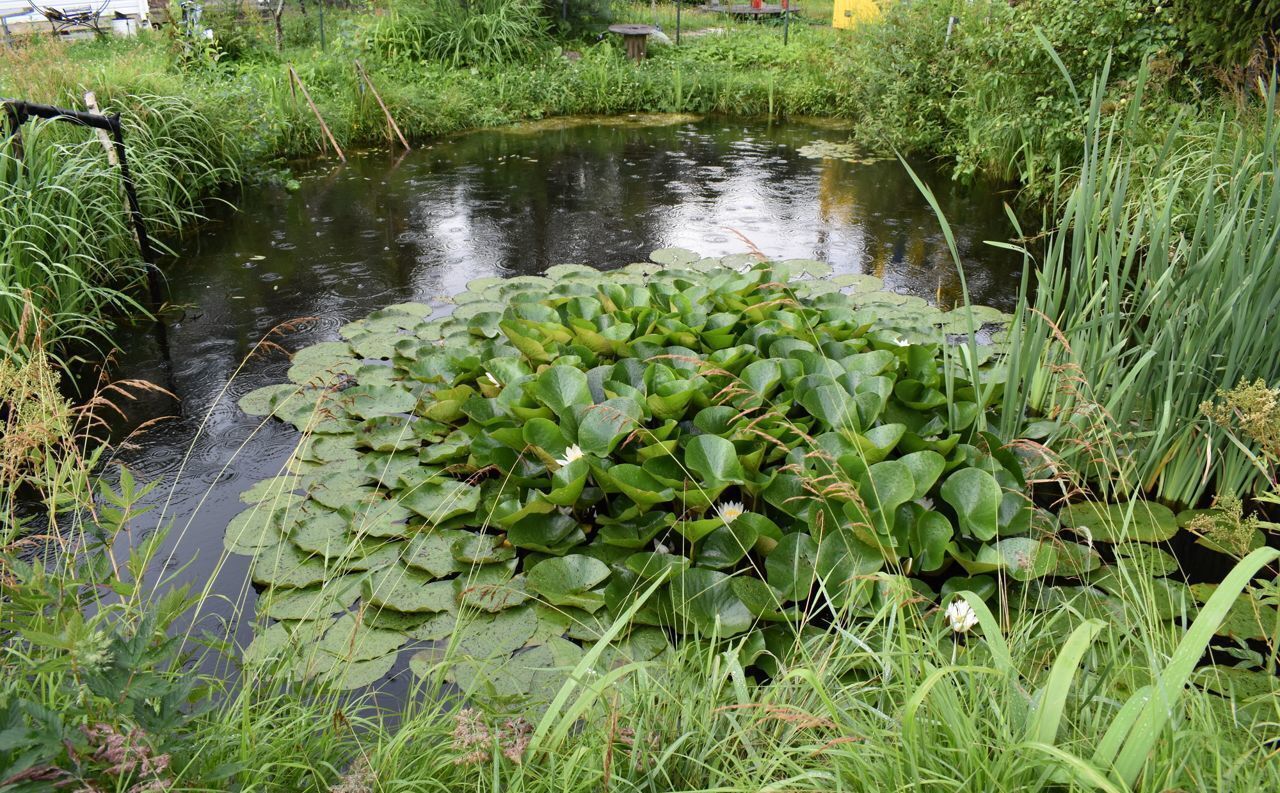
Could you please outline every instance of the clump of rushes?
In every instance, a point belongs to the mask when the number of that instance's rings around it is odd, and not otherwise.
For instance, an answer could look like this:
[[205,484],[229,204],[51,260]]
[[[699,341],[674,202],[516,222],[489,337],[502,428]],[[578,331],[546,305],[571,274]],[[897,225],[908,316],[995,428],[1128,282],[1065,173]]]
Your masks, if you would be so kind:
[[[147,313],[134,297],[145,275],[121,192],[121,178],[96,138],[85,129],[53,120],[25,123],[20,151],[10,136],[0,136],[0,356],[10,358],[27,356],[38,342],[51,354],[64,354],[71,343],[85,344],[106,352],[116,315]],[[103,110],[122,112],[130,161],[142,210],[152,237],[157,241],[198,219],[197,202],[218,186],[239,180],[238,149],[187,99],[149,95],[128,95]]]

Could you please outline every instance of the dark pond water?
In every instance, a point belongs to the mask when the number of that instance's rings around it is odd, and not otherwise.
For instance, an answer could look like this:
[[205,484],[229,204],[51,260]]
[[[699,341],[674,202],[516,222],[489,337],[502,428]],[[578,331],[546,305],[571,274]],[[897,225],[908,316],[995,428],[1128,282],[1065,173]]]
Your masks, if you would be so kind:
[[[132,425],[165,416],[115,455],[142,479],[163,481],[150,498],[158,508],[141,520],[172,522],[164,573],[219,595],[200,606],[198,629],[248,642],[250,628],[233,617],[239,610],[252,615],[254,592],[247,582],[248,557],[222,555],[222,534],[229,520],[243,508],[237,496],[256,481],[278,473],[298,438],[292,427],[245,416],[235,405],[240,396],[260,386],[285,381],[289,361],[280,349],[245,358],[271,330],[285,326],[271,338],[288,351],[337,337],[338,327],[387,304],[410,300],[429,302],[461,290],[475,276],[537,274],[551,264],[571,262],[607,267],[643,260],[652,249],[680,245],[710,256],[748,251],[747,239],[770,257],[826,259],[839,271],[883,276],[887,288],[950,305],[959,298],[959,285],[939,224],[898,161],[863,164],[803,157],[797,149],[818,140],[841,140],[840,132],[822,126],[711,119],[670,124],[590,123],[537,129],[484,131],[443,140],[408,155],[372,153],[306,172],[297,191],[253,190],[194,236],[177,244],[179,255],[166,265],[171,301],[185,310],[168,322],[166,352],[144,328],[124,340],[116,377],[146,379],[171,388],[178,400],[150,395],[129,407]],[[974,301],[1009,310],[1016,296],[1021,260],[982,243],[1010,236],[1002,205],[1010,196],[992,187],[960,190],[926,163],[916,165],[953,224]]]

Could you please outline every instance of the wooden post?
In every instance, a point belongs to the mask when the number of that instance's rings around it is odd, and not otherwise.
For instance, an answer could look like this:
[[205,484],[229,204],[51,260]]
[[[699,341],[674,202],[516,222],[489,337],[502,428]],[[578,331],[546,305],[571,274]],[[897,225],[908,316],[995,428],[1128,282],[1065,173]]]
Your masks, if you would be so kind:
[[388,125],[389,134],[393,130],[407,152],[412,149],[380,96],[362,64],[357,58],[354,63],[359,76],[368,87],[384,114]]
[[[110,136],[107,131],[100,128],[96,128],[95,132],[106,153],[109,164],[114,167],[119,166],[119,159]],[[96,96],[94,92],[89,91],[84,94],[84,100],[86,108],[92,113],[97,114],[102,114],[96,101]]]
[[289,65],[288,70],[293,84],[299,89],[319,123],[323,132],[335,150],[340,160],[345,163],[347,160],[341,148],[323,118],[293,66]]
[[282,15],[285,0],[280,0],[273,12],[275,32],[275,38],[277,51],[281,53],[283,45]]

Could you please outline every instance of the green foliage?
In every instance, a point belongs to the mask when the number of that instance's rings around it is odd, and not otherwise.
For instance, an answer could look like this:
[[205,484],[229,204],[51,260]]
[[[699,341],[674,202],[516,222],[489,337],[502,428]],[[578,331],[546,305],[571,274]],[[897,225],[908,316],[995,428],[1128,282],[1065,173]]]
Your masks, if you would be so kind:
[[[884,292],[836,292],[842,284],[874,285],[867,278],[816,280],[830,269],[820,262],[794,261],[744,272],[670,248],[653,256],[673,263],[665,270],[644,265],[609,274],[570,264],[550,269],[549,278],[480,279],[447,321],[424,319],[425,306],[392,306],[342,329],[349,343],[326,343],[298,352],[289,373],[296,386],[270,386],[245,396],[241,406],[311,429],[318,403],[333,425],[304,444],[294,468],[300,479],[269,488],[228,528],[227,548],[256,556],[253,578],[276,594],[372,571],[364,587],[374,621],[391,614],[533,611],[529,599],[608,624],[651,582],[660,584],[636,621],[701,635],[735,635],[782,618],[793,603],[805,608],[815,587],[840,608],[868,609],[878,596],[860,577],[884,567],[936,571],[949,559],[1026,579],[1050,572],[1014,554],[987,556],[983,545],[1003,532],[1024,535],[1033,521],[1018,462],[979,432],[981,405],[947,401],[940,388],[973,391],[944,353],[943,329],[956,329],[961,318]],[[293,658],[316,635],[328,636],[328,608],[316,610],[320,629],[272,626],[246,655],[258,659],[263,641],[288,642]],[[353,348],[378,349],[393,365],[391,378],[365,384],[381,367],[356,355]],[[392,525],[369,532],[373,510],[392,516]],[[1025,553],[1051,561],[1055,554],[1029,539]],[[538,631],[537,647],[564,630]]]
[[613,0],[542,0],[543,13],[557,34],[572,36],[593,34],[613,20]]
[[[992,348],[964,347],[980,366],[971,369],[942,338],[1002,317],[979,309],[938,310],[890,294],[840,286],[875,287],[864,277],[825,279],[826,264],[799,260],[740,271],[681,249],[662,249],[647,263],[604,274],[575,264],[552,267],[546,277],[477,280],[448,319],[428,319],[425,305],[395,305],[342,328],[344,339],[299,351],[286,384],[246,394],[241,407],[311,431],[286,477],[255,488],[249,508],[228,527],[227,549],[255,556],[253,580],[268,586],[266,614],[281,599],[318,604],[311,621],[272,624],[245,654],[254,663],[276,657],[300,680],[338,668],[324,654],[336,595],[363,581],[362,621],[403,633],[376,654],[339,660],[390,664],[404,642],[436,634],[445,620],[460,640],[518,629],[515,644],[471,641],[466,669],[449,674],[475,698],[534,696],[503,676],[536,658],[564,659],[552,645],[634,609],[628,642],[648,625],[691,637],[739,636],[762,647],[800,628],[797,618],[834,608],[845,619],[882,607],[888,578],[931,598],[933,585],[996,594],[996,578],[1023,583],[1033,608],[1049,608],[1074,590],[1060,583],[1074,579],[1096,586],[1098,613],[1111,613],[1129,580],[1158,594],[1160,619],[1172,619],[1195,608],[1195,597],[1147,543],[1167,542],[1180,528],[1172,512],[1159,504],[1073,503],[1058,517],[1031,502],[1023,462],[984,428],[987,400],[999,398],[999,370],[982,367]],[[1117,544],[1117,562],[1106,566],[1094,544]],[[354,349],[377,349],[393,368],[361,357]],[[360,675],[339,680],[343,687],[368,680]]]
[[368,43],[370,48],[389,57],[438,62],[454,67],[464,66],[481,67],[522,61],[550,44],[539,0],[403,0],[394,5],[391,13],[370,29]]
[[5,638],[0,653],[4,684],[0,687],[0,786],[13,791],[40,791],[72,784],[130,787],[172,785],[171,752],[184,750],[183,731],[200,709],[191,705],[197,700],[199,679],[179,672],[181,636],[167,635],[172,623],[193,604],[184,586],[151,601],[141,579],[166,538],[163,530],[125,549],[116,542],[133,519],[147,510],[138,506],[152,486],[138,486],[123,468],[118,489],[99,485],[101,504],[93,522],[46,560],[19,556],[14,524],[5,521],[0,539],[0,632]]
[[1174,21],[1185,37],[1193,60],[1203,63],[1226,65],[1239,65],[1249,60],[1255,49],[1266,46],[1266,37],[1274,36],[1280,23],[1280,3],[1275,0],[1248,0],[1236,3],[1223,3],[1210,0],[1173,0],[1171,10]]
[[[110,166],[99,141],[86,129],[55,122],[31,122],[24,126],[21,157],[8,135],[0,143],[0,356],[26,356],[40,341],[80,341],[99,346],[109,342],[111,312],[142,313],[130,294],[143,279],[133,229],[122,202],[119,170]],[[237,176],[236,153],[227,149],[190,102],[171,97],[131,96],[123,100],[126,143],[142,209],[152,236],[183,227],[195,218],[194,207],[200,195]]]
[[[1202,413],[1202,404],[1245,378],[1280,379],[1280,336],[1259,324],[1278,314],[1280,271],[1273,266],[1279,220],[1274,174],[1280,149],[1280,128],[1271,123],[1260,132],[1227,119],[1190,130],[1174,126],[1159,147],[1162,154],[1147,172],[1145,156],[1133,156],[1130,130],[1142,124],[1136,108],[1122,123],[1103,118],[1105,73],[1093,91],[1084,162],[1066,198],[1058,205],[1039,262],[1034,298],[1022,312],[1024,330],[1014,342],[1004,428],[1009,433],[1025,418],[1047,419],[1039,428],[1066,465],[1076,465],[1106,492],[1150,491],[1171,502],[1194,506],[1207,491],[1245,496],[1266,483],[1267,465],[1259,466],[1256,452],[1233,440]],[[1266,97],[1268,118],[1276,108],[1274,87]]]

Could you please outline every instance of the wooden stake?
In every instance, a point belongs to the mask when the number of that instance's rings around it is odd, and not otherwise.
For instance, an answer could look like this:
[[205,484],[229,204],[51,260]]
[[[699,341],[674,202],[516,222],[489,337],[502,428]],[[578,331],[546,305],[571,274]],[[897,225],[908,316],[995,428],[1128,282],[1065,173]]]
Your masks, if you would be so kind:
[[279,0],[277,7],[272,11],[274,22],[276,47],[278,52],[282,52],[283,43],[282,16],[285,0]]
[[335,150],[338,157],[343,163],[348,162],[336,139],[330,130],[306,88],[292,65],[288,65],[288,70],[292,81],[301,92],[320,125],[329,142]]
[[[95,131],[98,138],[106,153],[109,164],[113,167],[117,167],[119,162],[115,147],[109,135],[106,130],[98,128]],[[95,114],[102,114],[96,101],[96,96],[94,92],[89,91],[84,94],[84,100],[87,110]]]
[[395,135],[397,136],[406,151],[411,150],[411,147],[377,91],[375,87],[360,61],[358,59],[353,61],[358,73],[371,92],[385,116],[390,130],[394,130]]

